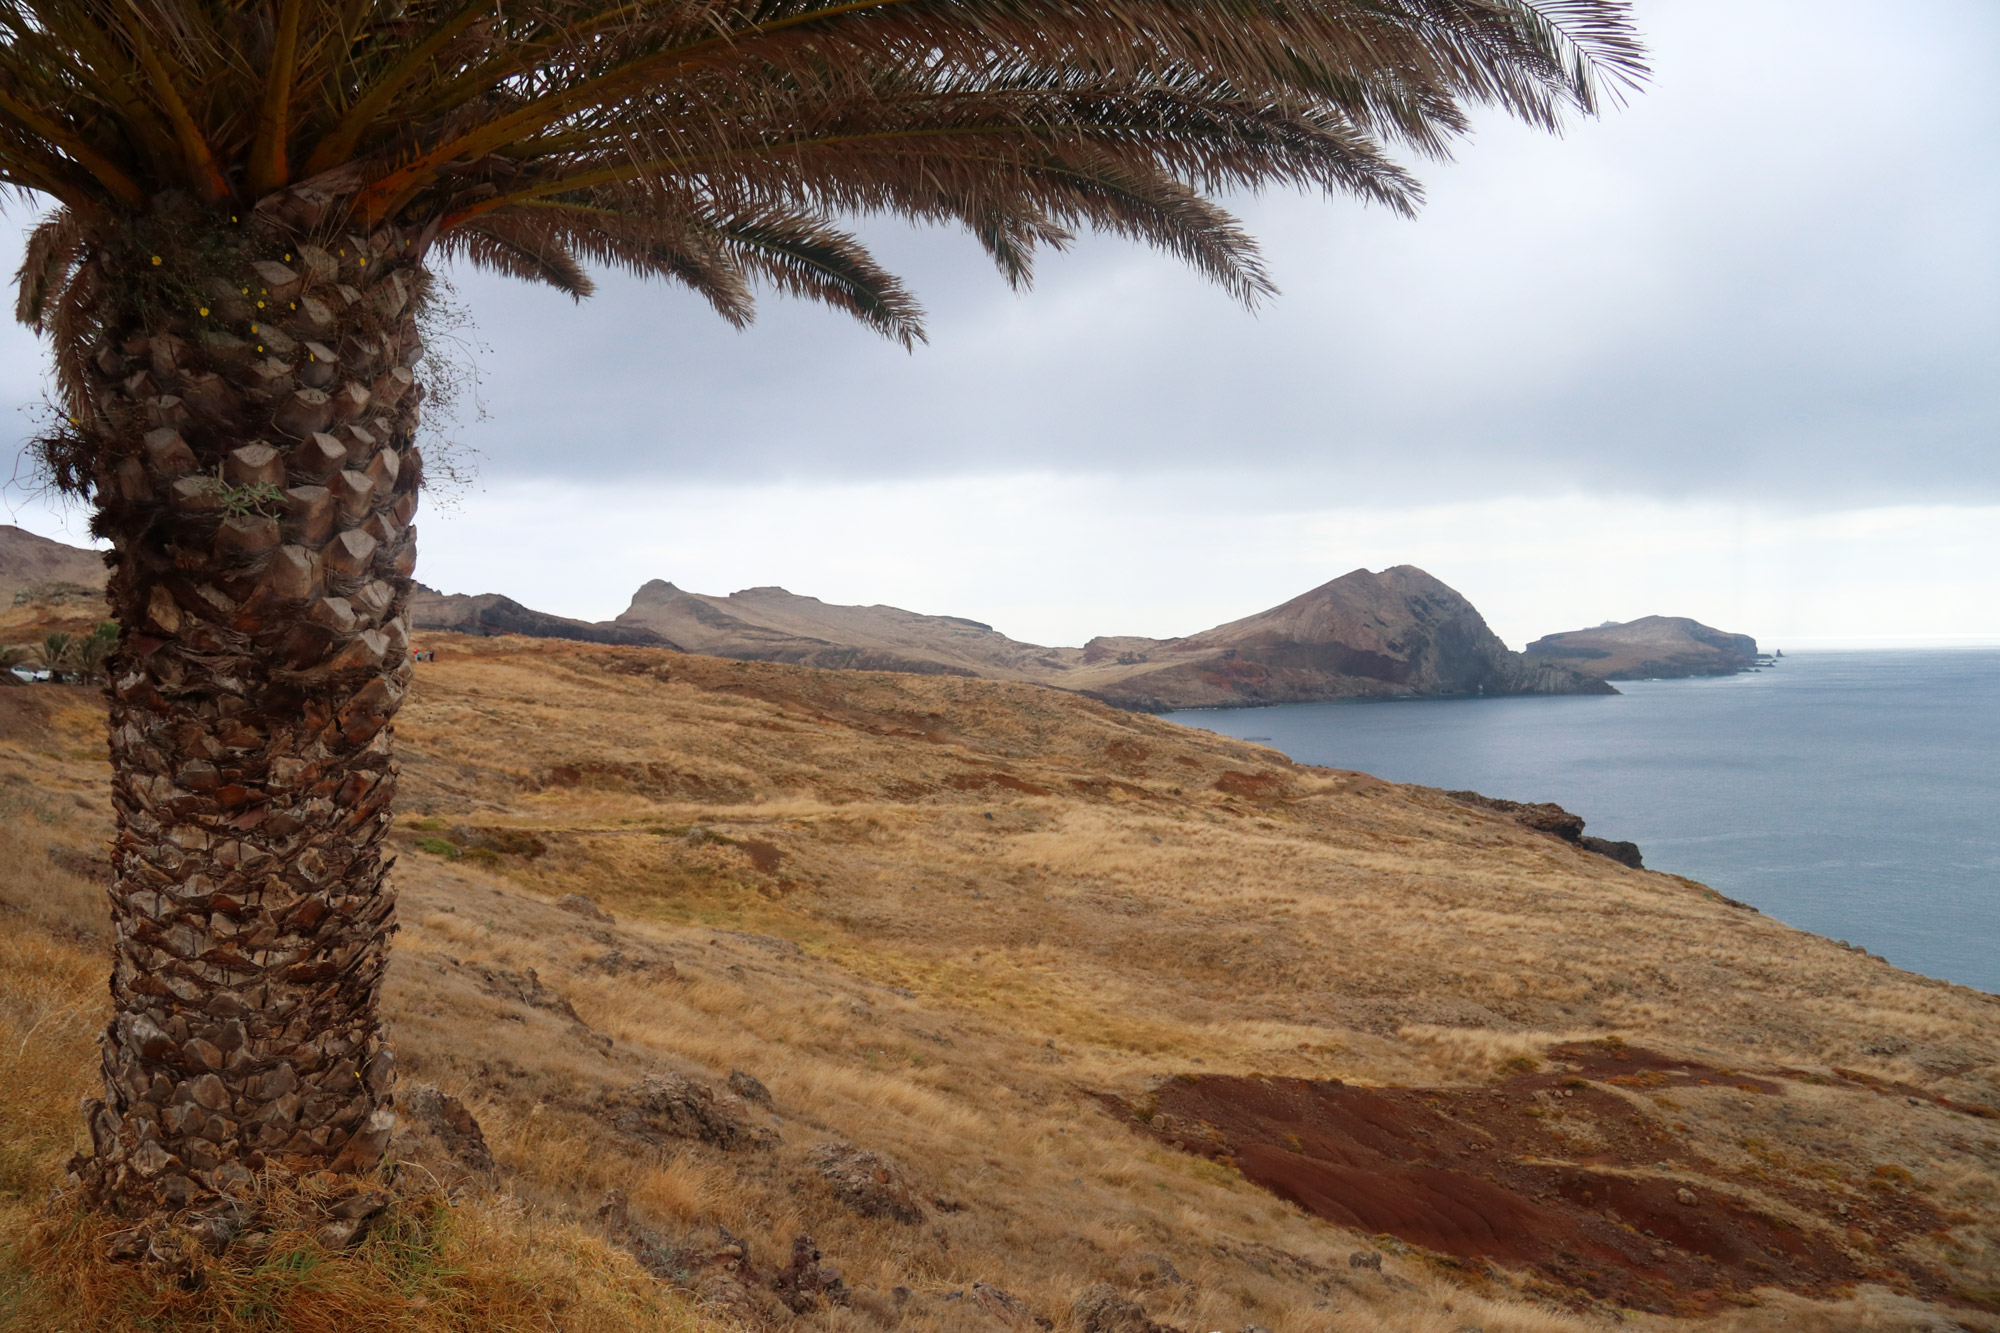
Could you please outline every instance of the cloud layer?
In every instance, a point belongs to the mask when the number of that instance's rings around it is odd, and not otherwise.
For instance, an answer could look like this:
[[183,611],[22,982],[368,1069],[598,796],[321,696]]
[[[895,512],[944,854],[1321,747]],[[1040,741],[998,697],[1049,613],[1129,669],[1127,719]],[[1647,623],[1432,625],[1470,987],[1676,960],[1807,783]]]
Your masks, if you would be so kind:
[[1428,168],[1432,204],[1415,223],[1342,202],[1284,196],[1240,201],[1285,293],[1253,316],[1159,257],[1099,239],[1047,261],[1032,295],[1009,294],[962,238],[874,229],[879,245],[930,302],[932,344],[909,356],[829,314],[772,301],[751,333],[734,334],[683,294],[614,279],[587,305],[471,275],[460,283],[485,341],[487,422],[470,432],[496,475],[863,479],[1044,470],[1135,475],[1217,467],[1266,478],[1276,506],[1329,486],[1382,499],[1581,489],[1827,505],[1999,497],[2000,175],[1990,148],[2000,128],[2000,90],[1983,63],[2000,42],[2000,11],[1984,0],[1912,0],[1892,8],[1838,0],[1656,0],[1641,7],[1659,70],[1651,90],[1560,142],[1490,122],[1453,164]]
[[[1285,294],[1253,315],[1160,257],[1096,238],[1046,260],[1035,292],[1010,294],[965,238],[871,224],[871,236],[931,305],[931,344],[910,356],[827,312],[771,300],[757,328],[735,334],[686,293],[609,276],[589,304],[477,275],[454,275],[475,320],[485,417],[454,429],[481,456],[483,481],[458,516],[424,518],[425,579],[454,591],[504,591],[555,612],[610,616],[646,576],[716,592],[771,581],[825,597],[979,616],[1022,638],[1061,642],[1100,632],[1182,633],[1262,607],[1359,565],[1422,563],[1470,595],[1508,639],[1648,612],[1689,614],[1764,636],[2000,634],[2000,448],[2000,86],[1987,67],[2000,42],[2000,9],[1987,0],[1641,0],[1658,76],[1649,92],[1559,141],[1490,120],[1454,164],[1425,167],[1432,204],[1414,223],[1342,202],[1279,196],[1239,201]],[[11,326],[0,337],[0,404],[38,396],[41,349]],[[16,520],[61,535],[62,517],[13,491]]]
[[976,618],[1024,641],[1075,645],[1096,634],[1184,635],[1264,609],[1354,568],[1416,563],[1462,591],[1514,647],[1550,632],[1656,613],[1689,615],[1784,646],[1810,637],[1852,643],[1971,636],[2000,641],[2000,507],[1909,506],[1814,514],[1722,501],[1612,501],[1581,494],[1432,503],[1391,509],[1338,503],[1278,514],[1218,503],[1200,477],[1151,481],[1030,475],[879,483],[794,483],[746,489],[682,484],[609,488],[528,481],[489,486],[455,511],[424,517],[425,581],[455,592],[503,591],[537,608],[599,620],[619,613],[639,583],[655,576],[704,593],[775,584],[831,602],[887,605]]

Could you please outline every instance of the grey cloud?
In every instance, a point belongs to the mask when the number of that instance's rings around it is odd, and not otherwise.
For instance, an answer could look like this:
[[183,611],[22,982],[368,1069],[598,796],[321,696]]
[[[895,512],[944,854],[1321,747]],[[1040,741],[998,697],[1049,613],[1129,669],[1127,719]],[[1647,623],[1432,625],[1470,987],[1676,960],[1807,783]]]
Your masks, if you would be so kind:
[[964,239],[875,229],[879,243],[932,306],[932,344],[909,356],[822,312],[771,301],[754,331],[731,333],[684,295],[614,281],[585,307],[475,277],[462,281],[494,350],[487,363],[488,424],[474,433],[494,473],[572,472],[720,478],[897,477],[1038,469],[1123,473],[1221,469],[1297,480],[1355,495],[1390,495],[1419,481],[1436,495],[1576,489],[1840,503],[2000,497],[1996,361],[2000,361],[2000,182],[1992,154],[2000,97],[1982,62],[2000,38],[2000,14],[1982,0],[1918,0],[1894,8],[1808,0],[1658,1],[1640,8],[1657,47],[1658,83],[1629,106],[1556,142],[1493,124],[1450,165],[1430,168],[1433,204],[1414,224],[1344,203],[1276,197],[1244,202],[1285,294],[1253,316],[1159,258],[1096,239],[1046,263],[1037,291],[1008,294]]
[[1228,473],[1233,500],[1273,507],[1577,490],[1825,505],[2000,498],[2000,168],[2000,90],[1986,66],[2000,43],[2000,11],[1987,0],[1905,0],[1894,7],[1842,0],[1641,0],[1659,71],[1653,90],[1558,142],[1493,122],[1449,165],[1426,168],[1433,202],[1418,222],[1401,221],[1350,203],[1276,196],[1242,202],[1285,294],[1253,316],[1163,259],[1099,239],[1047,260],[1035,292],[1011,295],[964,237],[870,229],[932,307],[931,344],[910,356],[825,311],[770,300],[753,331],[735,334],[686,293],[609,278],[589,303],[470,274],[457,277],[483,341],[485,420],[461,427],[494,480],[540,475],[701,480],[858,479],[1049,471],[1141,477]]

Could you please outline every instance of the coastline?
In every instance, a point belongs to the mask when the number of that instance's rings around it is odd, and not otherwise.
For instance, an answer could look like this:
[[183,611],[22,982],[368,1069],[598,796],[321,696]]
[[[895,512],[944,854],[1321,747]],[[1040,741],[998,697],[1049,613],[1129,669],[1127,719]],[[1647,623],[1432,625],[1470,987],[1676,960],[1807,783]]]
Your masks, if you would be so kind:
[[1991,992],[2000,991],[2000,837],[1978,795],[2000,788],[2000,646],[1957,645],[1908,651],[1786,650],[1785,670],[1627,682],[1619,708],[1590,708],[1559,698],[1529,706],[1504,699],[1435,700],[1436,709],[1357,709],[1302,705],[1241,709],[1172,710],[1163,720],[1241,738],[1250,732],[1297,762],[1366,771],[1383,778],[1530,802],[1554,801],[1604,832],[1642,846],[1649,867],[1687,876],[1812,933],[1856,943],[1905,967]]

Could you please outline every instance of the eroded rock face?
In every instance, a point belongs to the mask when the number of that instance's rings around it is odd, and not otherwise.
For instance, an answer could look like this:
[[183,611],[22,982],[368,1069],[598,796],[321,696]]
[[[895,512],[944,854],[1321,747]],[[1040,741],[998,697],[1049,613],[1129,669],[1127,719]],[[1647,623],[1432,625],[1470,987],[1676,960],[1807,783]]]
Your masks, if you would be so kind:
[[1449,791],[1444,794],[1460,803],[1506,815],[1526,827],[1551,834],[1571,843],[1580,842],[1586,824],[1583,818],[1554,803],[1526,803],[1490,797],[1471,791]]
[[923,1222],[925,1213],[918,1196],[895,1164],[880,1154],[844,1143],[822,1143],[811,1150],[806,1160],[830,1183],[836,1196],[847,1208],[864,1217],[886,1217],[909,1225]]
[[670,1073],[646,1075],[640,1082],[602,1097],[599,1112],[619,1131],[653,1143],[674,1139],[693,1139],[726,1150],[773,1148],[779,1140],[774,1131],[750,1124],[741,1097],[722,1096],[683,1075]]
[[1604,839],[1587,834],[1579,838],[1577,845],[1634,869],[1643,869],[1644,865],[1641,851],[1637,844],[1630,841]]
[[1583,818],[1554,803],[1524,803],[1489,797],[1470,791],[1448,791],[1443,794],[1462,804],[1508,816],[1524,826],[1556,837],[1635,869],[1644,869],[1642,852],[1634,842],[1611,840],[1585,834],[1586,823]]
[[695,1231],[675,1242],[630,1218],[624,1194],[614,1190],[598,1211],[613,1239],[655,1277],[693,1292],[701,1301],[726,1313],[747,1328],[765,1328],[783,1322],[791,1312],[777,1301],[747,1242],[720,1226]]
[[635,948],[630,950],[614,948],[602,954],[586,959],[583,966],[588,970],[609,976],[627,976],[662,982],[680,981],[680,973],[670,960],[652,955]]

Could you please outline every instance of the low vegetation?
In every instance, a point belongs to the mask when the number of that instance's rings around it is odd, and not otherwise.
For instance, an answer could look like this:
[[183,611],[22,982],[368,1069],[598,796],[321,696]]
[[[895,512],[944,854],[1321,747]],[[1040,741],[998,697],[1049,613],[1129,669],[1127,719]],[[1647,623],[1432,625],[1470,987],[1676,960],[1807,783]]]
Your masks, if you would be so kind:
[[[1750,914],[1689,880],[1630,869],[1430,791],[1289,763],[1273,752],[1027,685],[831,672],[548,642],[447,639],[420,673],[397,728],[405,768],[396,875],[403,923],[384,1005],[409,1089],[432,1086],[472,1111],[493,1160],[407,1184],[408,1199],[351,1250],[281,1233],[260,1253],[204,1260],[193,1290],[96,1259],[89,1228],[59,1191],[105,1008],[101,846],[110,828],[99,704],[83,689],[12,690],[0,702],[0,889],[0,1043],[17,1054],[0,1100],[0,1326],[93,1328],[674,1328],[737,1323],[836,1330],[1131,1329],[1083,1294],[1105,1282],[1160,1324],[1193,1331],[1535,1333],[1622,1327],[1735,1330],[2000,1329],[1989,1294],[2000,1289],[2000,1004]],[[1315,1217],[1215,1139],[1244,1127],[1175,1089],[1290,1086],[1383,1088],[1386,1103],[1453,1118],[1451,1135],[1504,1144],[1516,1178],[1618,1158],[1634,1189],[1700,1189],[1696,1211],[1758,1210],[1855,1268],[1852,1280],[1816,1285],[1746,1253],[1729,1284],[1677,1267],[1677,1303],[1659,1301],[1652,1274],[1614,1290],[1530,1257],[1488,1262]],[[1465,1111],[1489,1093],[1518,1100],[1504,1124]],[[1637,1231],[1595,1199],[1590,1226]]]

